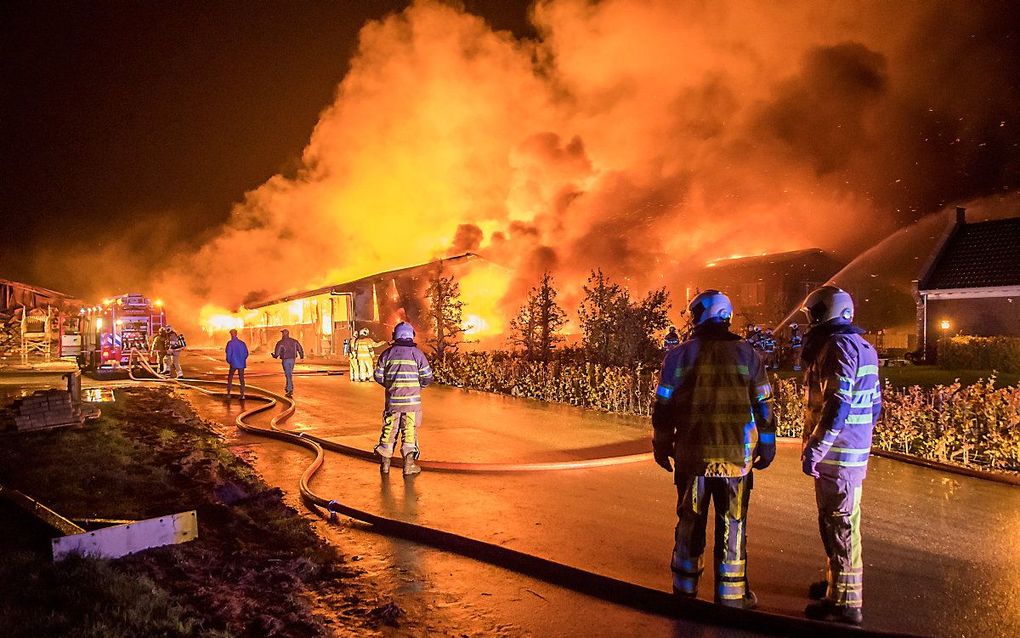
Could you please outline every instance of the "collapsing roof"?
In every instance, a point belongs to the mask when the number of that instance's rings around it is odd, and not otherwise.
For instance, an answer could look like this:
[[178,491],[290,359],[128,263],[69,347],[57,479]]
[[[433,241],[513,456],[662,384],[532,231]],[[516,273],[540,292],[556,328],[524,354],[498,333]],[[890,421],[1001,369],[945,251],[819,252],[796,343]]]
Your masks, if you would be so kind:
[[30,309],[38,308],[48,305],[59,305],[77,301],[68,294],[29,284],[0,278],[0,312],[19,306],[24,306]]
[[245,303],[245,308],[252,310],[280,303],[298,300],[313,297],[324,294],[350,292],[358,284],[380,279],[391,278],[427,267],[439,265],[441,263],[457,264],[481,258],[477,255],[469,252],[439,260],[370,275],[354,280],[310,290],[296,292],[250,303]]
[[962,209],[958,209],[957,221],[935,252],[918,282],[918,292],[931,298],[960,298],[1016,296],[1020,293],[1020,217],[975,223],[967,223]]

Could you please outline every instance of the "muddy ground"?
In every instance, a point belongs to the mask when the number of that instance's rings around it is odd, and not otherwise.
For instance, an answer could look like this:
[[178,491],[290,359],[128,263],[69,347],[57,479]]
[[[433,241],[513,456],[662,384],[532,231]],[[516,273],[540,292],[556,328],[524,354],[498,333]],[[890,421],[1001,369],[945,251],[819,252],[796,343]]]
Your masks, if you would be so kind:
[[458,635],[456,631],[443,628],[441,618],[416,619],[375,589],[370,576],[358,567],[357,556],[346,558],[337,548],[323,541],[306,518],[284,503],[280,489],[268,487],[247,462],[232,453],[211,424],[198,418],[188,403],[161,388],[125,388],[117,391],[115,403],[103,405],[103,418],[80,429],[0,437],[0,483],[33,496],[69,518],[139,519],[194,509],[198,511],[199,539],[182,545],[148,551],[115,561],[73,560],[52,566],[48,552],[48,532],[8,506],[0,514],[0,636],[65,635],[69,636],[154,635],[179,636],[273,636]]

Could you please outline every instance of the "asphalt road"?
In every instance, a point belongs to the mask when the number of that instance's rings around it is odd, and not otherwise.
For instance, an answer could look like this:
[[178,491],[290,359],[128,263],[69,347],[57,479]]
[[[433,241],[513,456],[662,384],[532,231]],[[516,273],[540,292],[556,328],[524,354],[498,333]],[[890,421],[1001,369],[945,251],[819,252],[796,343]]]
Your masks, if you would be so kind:
[[[368,510],[478,538],[648,586],[667,590],[676,494],[669,475],[651,462],[596,469],[508,475],[423,474],[407,482],[397,473],[381,478],[372,463],[331,454],[313,486],[317,492]],[[865,627],[941,636],[1018,636],[1020,626],[1020,489],[875,457],[864,490]],[[645,451],[650,427],[647,419],[598,414],[574,408],[436,386],[425,391],[421,446],[423,459],[481,462],[529,462],[617,455]],[[531,581],[500,570],[399,541],[375,539],[380,558],[452,595],[472,613],[506,615],[508,625],[536,635],[592,635],[592,613],[597,613],[599,635],[714,635],[715,631],[634,612]],[[817,532],[812,483],[799,472],[799,445],[782,442],[774,466],[755,475],[748,525],[749,576],[763,609],[798,616],[806,603],[806,585],[819,577],[823,556]],[[351,384],[346,376],[300,376],[296,381],[297,414],[285,425],[368,450],[376,443],[382,406],[382,389],[373,384]],[[275,441],[248,441],[256,449],[257,465],[267,478],[290,490],[307,459],[305,452]],[[249,382],[278,390],[283,386],[275,362],[254,363]],[[191,373],[226,372],[214,357],[194,352],[185,362]],[[229,424],[240,408],[198,401],[204,414]],[[712,579],[707,569],[701,597],[711,599]]]

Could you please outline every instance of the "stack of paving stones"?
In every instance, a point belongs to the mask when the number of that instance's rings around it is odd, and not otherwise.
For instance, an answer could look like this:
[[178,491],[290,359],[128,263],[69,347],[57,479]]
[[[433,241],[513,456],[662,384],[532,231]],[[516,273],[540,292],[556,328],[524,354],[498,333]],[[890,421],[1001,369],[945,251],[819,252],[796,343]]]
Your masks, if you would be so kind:
[[74,426],[80,426],[83,422],[83,416],[80,407],[72,405],[71,396],[68,391],[50,389],[37,391],[30,396],[17,400],[12,407],[14,414],[14,428],[20,432]]

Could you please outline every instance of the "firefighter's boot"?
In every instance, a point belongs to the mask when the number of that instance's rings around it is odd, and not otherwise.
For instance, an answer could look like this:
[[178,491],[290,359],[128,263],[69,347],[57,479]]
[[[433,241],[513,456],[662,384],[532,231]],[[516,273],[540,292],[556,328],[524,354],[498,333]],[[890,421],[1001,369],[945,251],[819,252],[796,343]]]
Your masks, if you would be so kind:
[[808,591],[808,597],[813,600],[821,600],[825,598],[828,587],[828,582],[825,580],[820,580],[810,584]]
[[391,461],[391,457],[382,456],[380,459],[380,473],[384,475],[388,475],[390,471]]
[[410,454],[405,456],[404,455],[403,474],[406,477],[415,475],[421,473],[422,469],[417,463],[414,455]]
[[835,622],[858,626],[862,624],[863,620],[862,610],[858,607],[852,607],[841,605],[837,605],[828,600],[821,600],[821,601],[809,604],[805,609],[805,615],[808,619],[830,622]]

